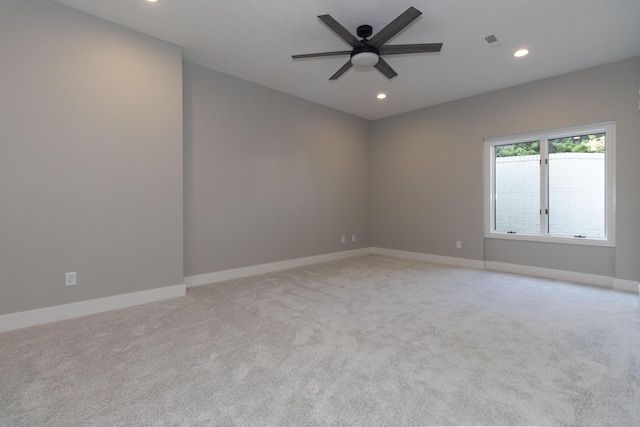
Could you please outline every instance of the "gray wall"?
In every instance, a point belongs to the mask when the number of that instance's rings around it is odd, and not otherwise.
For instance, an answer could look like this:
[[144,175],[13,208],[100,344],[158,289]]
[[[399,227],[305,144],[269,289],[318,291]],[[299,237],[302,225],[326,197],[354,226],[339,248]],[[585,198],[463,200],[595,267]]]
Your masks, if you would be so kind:
[[[640,114],[637,110],[640,57],[393,117],[373,123],[182,61],[180,48],[123,28],[47,0],[5,0],[0,3],[0,141],[0,315],[32,309],[178,284],[187,276],[362,247],[373,246],[472,259],[497,261],[605,275],[634,280],[640,279]],[[482,138],[605,121],[617,121],[617,248],[609,248],[483,239]],[[78,286],[64,287],[64,272],[78,271]],[[455,249],[455,240],[463,241],[462,249]]]
[[[369,140],[370,122],[189,63],[184,63],[185,169],[185,277],[194,275],[369,246]],[[342,235],[348,236],[346,245],[339,242]],[[352,243],[350,237],[354,233],[357,241]]]
[[[183,283],[182,232],[182,107],[181,50],[177,47],[106,22],[47,0],[1,0],[0,7],[0,279],[0,315],[15,312]],[[78,286],[64,287],[65,272],[78,272]]]
[[[408,113],[374,122],[372,132],[371,172],[372,178],[372,245],[379,247],[474,259],[504,262],[611,276],[622,279],[636,280],[640,278],[640,156],[640,113],[638,109],[638,87],[640,83],[640,57],[568,74]],[[484,239],[483,222],[483,138],[599,122],[616,120],[617,146],[616,164],[617,206],[616,248],[590,247],[561,244]],[[462,240],[462,250],[455,249],[455,240]]]

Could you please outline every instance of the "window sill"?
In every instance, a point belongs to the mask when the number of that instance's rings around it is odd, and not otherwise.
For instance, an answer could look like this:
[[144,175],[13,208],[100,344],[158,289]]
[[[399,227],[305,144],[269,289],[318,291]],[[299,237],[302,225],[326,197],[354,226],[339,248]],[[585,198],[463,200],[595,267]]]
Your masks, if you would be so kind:
[[613,241],[614,240],[590,238],[583,238],[552,236],[544,236],[529,234],[516,234],[492,232],[490,233],[485,233],[485,238],[506,240],[529,241],[567,244],[591,246],[616,247]]

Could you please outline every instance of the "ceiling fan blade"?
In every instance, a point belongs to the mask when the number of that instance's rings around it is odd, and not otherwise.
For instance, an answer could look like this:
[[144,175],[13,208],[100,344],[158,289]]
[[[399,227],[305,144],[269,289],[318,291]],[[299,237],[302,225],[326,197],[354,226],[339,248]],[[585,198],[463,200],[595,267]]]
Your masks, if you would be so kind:
[[357,47],[362,46],[361,40],[359,40],[339,23],[333,18],[329,14],[317,16],[318,18],[326,24],[332,30],[340,37],[353,47]]
[[442,43],[431,43],[427,44],[416,44],[394,45],[388,45],[380,47],[379,51],[381,55],[406,54],[419,53],[440,52],[443,45]]
[[388,63],[381,58],[380,57],[378,62],[374,67],[387,77],[388,79],[392,79],[393,77],[397,76],[397,72],[394,71]]
[[409,8],[389,24],[373,36],[368,43],[374,47],[379,48],[386,42],[398,33],[421,15],[421,12],[413,7],[409,7]]
[[321,57],[336,56],[345,55],[349,55],[353,52],[351,51],[333,51],[335,52],[330,52],[316,53],[308,54],[292,55],[292,59],[297,59],[310,58]]
[[335,74],[331,76],[329,80],[335,80],[337,79],[349,69],[353,66],[352,65],[351,60],[347,61]]

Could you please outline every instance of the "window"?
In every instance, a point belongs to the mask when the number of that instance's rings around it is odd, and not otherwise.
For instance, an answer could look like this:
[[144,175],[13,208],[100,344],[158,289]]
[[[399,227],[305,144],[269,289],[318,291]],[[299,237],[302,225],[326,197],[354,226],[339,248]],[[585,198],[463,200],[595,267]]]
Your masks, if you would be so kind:
[[485,139],[485,237],[530,240],[614,246],[614,171],[615,125],[613,121],[591,125],[505,137]]

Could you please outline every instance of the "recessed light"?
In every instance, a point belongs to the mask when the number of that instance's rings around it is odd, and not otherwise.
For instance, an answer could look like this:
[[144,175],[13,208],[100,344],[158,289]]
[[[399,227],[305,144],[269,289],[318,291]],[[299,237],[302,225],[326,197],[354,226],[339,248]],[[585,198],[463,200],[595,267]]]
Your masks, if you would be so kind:
[[158,1],[159,0],[146,0],[146,1],[154,3]]
[[377,96],[377,98],[381,100],[386,98],[387,96],[387,95],[383,93],[379,93]]
[[529,50],[524,48],[522,49],[517,50],[514,54],[515,57],[521,57],[526,56],[529,52]]

